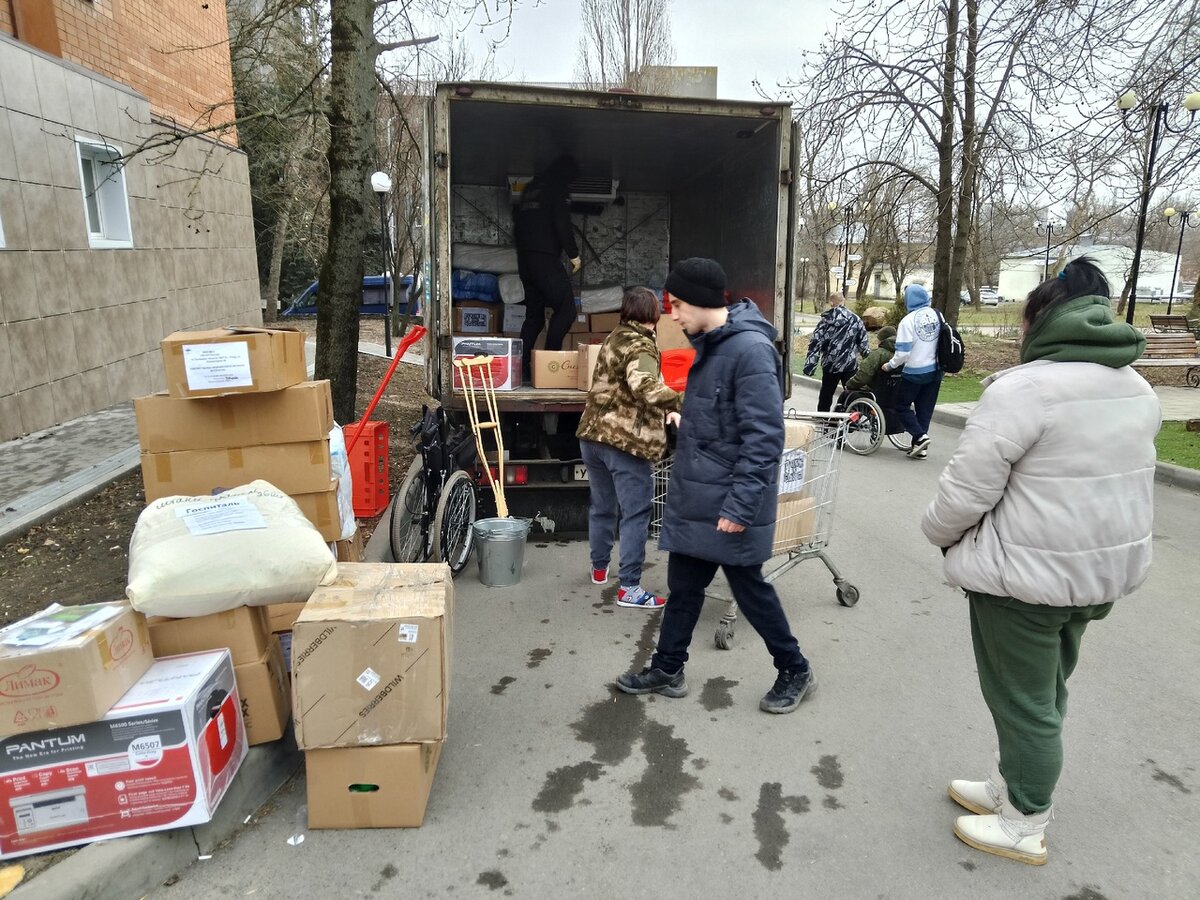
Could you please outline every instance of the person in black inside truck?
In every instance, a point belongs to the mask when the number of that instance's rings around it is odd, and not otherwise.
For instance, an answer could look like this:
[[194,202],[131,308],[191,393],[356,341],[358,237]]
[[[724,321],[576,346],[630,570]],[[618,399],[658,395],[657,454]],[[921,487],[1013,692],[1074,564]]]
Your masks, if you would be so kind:
[[576,315],[573,286],[561,260],[564,252],[569,259],[572,275],[580,270],[580,254],[573,235],[569,215],[568,185],[579,173],[578,163],[570,156],[564,155],[555,160],[545,171],[534,177],[524,189],[514,209],[514,228],[519,274],[525,293],[526,316],[521,332],[523,351],[523,372],[525,383],[531,380],[531,363],[533,347],[544,326],[547,308],[552,314],[546,336],[545,349],[559,351]]

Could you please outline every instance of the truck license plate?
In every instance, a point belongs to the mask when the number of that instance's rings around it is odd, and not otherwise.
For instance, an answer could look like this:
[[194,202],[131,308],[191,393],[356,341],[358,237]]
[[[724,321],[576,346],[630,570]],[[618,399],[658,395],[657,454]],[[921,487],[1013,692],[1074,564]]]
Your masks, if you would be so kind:
[[584,481],[588,480],[586,465],[580,464],[576,464],[574,467],[574,481]]

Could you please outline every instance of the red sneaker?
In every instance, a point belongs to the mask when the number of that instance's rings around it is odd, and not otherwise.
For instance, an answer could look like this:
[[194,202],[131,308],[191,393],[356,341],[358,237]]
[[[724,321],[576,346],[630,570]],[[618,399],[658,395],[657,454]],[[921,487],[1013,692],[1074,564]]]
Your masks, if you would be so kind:
[[593,568],[591,571],[591,579],[593,584],[602,585],[607,583],[608,579],[608,567],[602,568]]

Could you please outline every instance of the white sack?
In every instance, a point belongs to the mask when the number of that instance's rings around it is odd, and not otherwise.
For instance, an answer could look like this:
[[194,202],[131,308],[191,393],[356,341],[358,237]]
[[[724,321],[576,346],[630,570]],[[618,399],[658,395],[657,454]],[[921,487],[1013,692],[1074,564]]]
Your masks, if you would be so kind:
[[581,306],[584,313],[594,313],[615,312],[621,310],[624,291],[620,285],[598,285],[590,287],[584,287],[581,292]]
[[332,474],[338,479],[337,495],[341,530],[340,540],[348,540],[352,538],[357,528],[356,519],[353,508],[353,485],[351,469],[349,465],[344,435],[341,426],[335,424],[329,433]]
[[139,515],[130,544],[127,596],[134,608],[145,614],[175,617],[195,617],[229,610],[239,606],[306,601],[317,586],[336,579],[336,563],[327,544],[291,498],[264,480],[258,480],[214,496],[171,496],[154,501]]
[[517,305],[523,303],[525,299],[525,290],[519,275],[513,274],[504,274],[499,277],[499,289],[502,302],[506,305]]
[[462,243],[454,243],[452,247],[452,268],[499,274],[518,273],[517,255],[515,247]]

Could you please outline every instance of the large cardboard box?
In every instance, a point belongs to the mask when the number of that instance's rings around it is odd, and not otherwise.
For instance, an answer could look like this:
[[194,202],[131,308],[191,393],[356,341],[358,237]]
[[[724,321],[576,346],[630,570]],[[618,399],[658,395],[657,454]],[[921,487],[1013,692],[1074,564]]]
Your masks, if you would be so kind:
[[341,516],[337,493],[337,478],[329,480],[326,490],[308,493],[289,494],[303,513],[319,532],[324,540],[331,543],[338,541],[342,533]]
[[442,747],[441,741],[383,746],[308,750],[305,754],[308,818],[309,829],[341,829],[418,827],[422,824]]
[[247,748],[233,668],[227,650],[157,660],[99,721],[0,740],[0,857],[15,857],[104,839],[201,824],[210,820],[246,756]]
[[266,607],[242,606],[231,610],[198,617],[176,618],[152,616],[147,621],[151,645],[155,659],[190,653],[229,649],[234,666],[252,663],[261,658],[270,646],[270,629]]
[[602,344],[596,343],[590,343],[579,346],[577,350],[577,388],[582,391],[586,391],[590,389]]
[[458,333],[471,334],[489,334],[501,327],[500,315],[502,315],[501,305],[472,300],[456,300],[453,304],[453,330]]
[[334,423],[329,381],[311,381],[267,393],[237,395],[202,399],[179,399],[162,392],[134,400],[139,442],[143,451],[156,452],[234,448],[258,445],[326,440]]
[[789,499],[780,498],[778,503],[772,555],[776,555],[801,546],[812,544],[817,535],[816,532],[818,508],[815,500],[810,497],[796,497]]
[[338,566],[338,578],[330,585],[318,586],[293,626],[292,661],[294,718],[297,744],[304,749],[442,740],[445,734],[453,586],[448,566],[441,564],[400,564],[346,563]]
[[338,562],[362,562],[365,550],[362,538],[362,530],[357,528],[351,538],[344,540],[337,540],[335,546],[335,557]]
[[161,346],[168,393],[174,397],[210,397],[228,394],[274,391],[305,381],[307,377],[304,334],[296,330],[235,325],[213,330],[176,332],[162,339]]
[[656,343],[660,350],[691,349],[692,345],[681,326],[668,315],[662,315],[656,324]]
[[290,687],[279,637],[272,635],[267,650],[260,659],[234,668],[248,745],[252,746],[280,739],[285,731],[291,709]]
[[534,350],[532,354],[532,379],[534,388],[578,389],[578,353],[573,350],[552,351]]
[[267,625],[269,632],[274,633],[290,632],[296,619],[304,609],[307,601],[272,604],[262,607],[267,618]]
[[12,735],[81,724],[99,719],[154,662],[144,617],[124,601],[65,607],[55,604],[36,614],[12,624],[0,631],[0,734]]
[[168,495],[205,496],[262,478],[288,495],[328,491],[332,472],[328,438],[322,440],[222,449],[173,451],[164,453],[142,452],[141,465],[147,503]]
[[620,324],[621,316],[620,312],[608,312],[606,313],[594,313],[589,315],[589,331],[595,333],[600,333],[605,334],[609,333]]
[[[452,336],[452,356],[455,360],[483,356],[494,357],[490,366],[493,385],[497,391],[510,391],[522,386],[522,342],[519,338],[485,337],[468,337]],[[453,388],[461,391],[464,387],[461,369],[453,367]],[[483,381],[482,372],[477,372],[474,377],[474,385],[481,388]]]
[[506,334],[519,335],[524,324],[526,316],[527,307],[522,304],[513,304],[511,305],[505,305],[502,314],[502,325],[501,330]]
[[785,447],[782,454],[778,483],[778,492],[780,500],[790,499],[802,496],[807,493],[810,480],[808,469],[808,457],[813,439],[816,434],[815,426],[811,422],[792,419],[785,417]]

